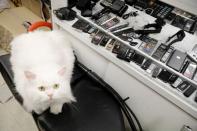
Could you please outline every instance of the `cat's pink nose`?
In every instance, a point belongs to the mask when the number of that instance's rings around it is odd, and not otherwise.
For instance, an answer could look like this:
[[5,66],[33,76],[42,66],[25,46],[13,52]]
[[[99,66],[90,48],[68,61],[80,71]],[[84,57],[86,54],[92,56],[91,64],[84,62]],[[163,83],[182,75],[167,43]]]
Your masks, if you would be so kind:
[[53,94],[47,94],[50,99],[52,99]]

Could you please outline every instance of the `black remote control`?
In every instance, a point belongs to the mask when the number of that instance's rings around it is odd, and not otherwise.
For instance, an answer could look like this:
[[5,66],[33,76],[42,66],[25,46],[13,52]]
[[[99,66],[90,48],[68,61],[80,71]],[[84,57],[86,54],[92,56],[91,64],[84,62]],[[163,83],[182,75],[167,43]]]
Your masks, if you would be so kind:
[[142,69],[147,70],[151,64],[152,62],[152,60],[151,59],[147,59],[141,67]]
[[185,81],[183,82],[182,83],[178,85],[177,90],[181,91],[182,92],[186,90],[190,85],[188,82]]
[[183,94],[184,96],[188,97],[197,89],[195,87],[191,85]]

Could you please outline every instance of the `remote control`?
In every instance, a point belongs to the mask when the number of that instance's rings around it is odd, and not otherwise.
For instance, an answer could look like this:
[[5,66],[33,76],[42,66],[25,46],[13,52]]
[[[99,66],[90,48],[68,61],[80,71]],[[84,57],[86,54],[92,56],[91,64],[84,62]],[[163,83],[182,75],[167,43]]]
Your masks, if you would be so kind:
[[174,50],[174,47],[170,46],[170,47],[167,51],[163,56],[161,59],[161,62],[165,63],[168,59]]
[[152,62],[152,60],[148,59],[147,59],[141,67],[142,69],[147,70],[151,64]]
[[191,85],[183,94],[184,96],[189,97],[196,89],[197,88]]
[[179,90],[181,92],[185,91],[190,85],[188,82],[185,81],[183,82],[182,83],[178,85],[177,90]]

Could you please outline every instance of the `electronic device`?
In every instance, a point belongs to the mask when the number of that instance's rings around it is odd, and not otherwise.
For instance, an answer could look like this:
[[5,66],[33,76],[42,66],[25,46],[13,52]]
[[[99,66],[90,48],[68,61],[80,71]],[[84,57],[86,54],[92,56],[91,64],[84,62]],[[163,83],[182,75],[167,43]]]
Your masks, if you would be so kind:
[[167,61],[173,52],[174,51],[174,47],[170,46],[170,47],[165,53],[162,57],[160,61],[164,63]]
[[173,21],[175,19],[176,15],[176,14],[171,12],[170,14],[166,16],[166,19],[169,21]]
[[126,4],[130,5],[131,6],[137,1],[135,0],[125,0]]
[[147,59],[142,65],[141,68],[145,70],[147,70],[152,63],[152,60],[151,59]]
[[184,81],[179,77],[178,77],[173,84],[170,85],[174,88],[177,88],[178,86],[179,85]]
[[113,50],[112,48],[112,53],[118,54],[119,50],[123,47],[121,46],[125,46],[124,45],[117,41],[116,40]]
[[185,55],[187,54],[178,50],[175,50],[171,56],[167,63],[167,65],[177,71],[180,71],[183,65],[187,55]]
[[184,62],[182,69],[179,71],[182,73],[184,73],[188,67],[188,65],[189,65],[191,61],[190,60],[186,58],[186,60]]
[[193,20],[188,19],[186,22],[185,27],[184,25],[184,30],[188,32],[190,32],[191,29],[195,21]]
[[187,22],[187,19],[179,15],[176,15],[175,19],[173,20],[171,24],[176,27],[179,27],[180,29],[184,29],[185,26]]
[[53,11],[55,15],[56,15],[58,19],[63,20],[70,20],[68,21],[73,20],[76,18],[76,12],[73,10],[67,7],[62,7],[64,8],[60,8],[58,9]]
[[106,45],[110,39],[111,38],[107,35],[104,35],[100,43],[98,44],[101,46],[106,46]]
[[77,20],[72,26],[74,28],[82,31],[83,30],[90,25],[89,24],[89,23],[81,19]]
[[143,41],[141,45],[140,44],[139,49],[146,53],[146,54],[151,55],[151,54],[156,46],[158,41],[150,37],[146,36],[145,36],[140,39]]
[[165,69],[162,69],[160,73],[158,74],[157,78],[161,80],[166,83],[167,83],[172,75],[172,73]]
[[110,7],[109,7],[114,14],[116,14],[121,17],[126,11],[128,8],[128,7],[124,1],[120,0],[115,0]]
[[88,33],[88,32],[93,26],[89,24],[89,25],[86,26],[82,31],[86,33]]
[[191,85],[190,85],[188,89],[182,94],[187,97],[191,96],[192,92],[193,94],[196,89],[196,87],[195,87]]
[[187,81],[183,81],[182,83],[178,85],[177,90],[181,92],[184,92],[190,85]]
[[197,81],[197,71],[194,75],[193,79],[196,83]]
[[137,9],[142,10],[147,8],[149,4],[149,0],[136,0],[135,4],[134,2],[134,7]]
[[196,20],[190,30],[190,33],[194,34],[197,30],[197,22]]
[[115,39],[110,39],[106,45],[105,48],[108,50],[112,50],[115,44],[116,39],[115,41]]
[[107,13],[102,16],[102,17],[95,21],[98,25],[100,25],[107,21],[108,20],[112,18],[112,14],[111,13]]
[[135,53],[132,58],[131,60],[137,64],[141,66],[145,59],[145,57],[137,53]]
[[105,29],[107,29],[114,26],[120,22],[120,20],[116,17],[114,17],[101,24],[101,26]]
[[112,33],[115,31],[122,29],[129,26],[129,22],[125,23],[124,23],[120,25],[116,26],[113,27],[109,29]]
[[154,8],[152,9],[154,10],[152,14],[152,16],[156,17],[157,19],[158,17],[163,19],[167,17],[172,11],[172,10],[175,8],[167,4],[160,1],[156,1],[158,2],[156,3]]
[[156,67],[156,64],[155,63],[151,63],[151,64],[146,71],[147,73],[152,74],[152,73]]
[[95,21],[99,19],[105,15],[110,13],[111,12],[110,9],[106,8],[102,8],[104,9],[98,11],[91,16],[91,19]]
[[119,30],[114,31],[113,34],[117,36],[123,36],[121,35],[129,33],[134,32],[134,29],[131,27],[126,27],[128,28],[124,28]]
[[83,30],[83,31],[89,34],[95,33],[99,30],[94,26],[90,25]]
[[172,84],[177,80],[178,76],[174,74],[172,74],[169,79],[168,82],[168,83]]
[[100,6],[101,4],[104,8],[109,7],[111,6],[114,1],[115,0],[103,0],[100,2]]
[[157,66],[157,67],[154,68],[152,72],[152,77],[155,78],[157,77],[161,70],[161,68]]
[[152,56],[154,58],[158,60],[160,60],[167,51],[167,46],[163,44],[161,44],[155,51]]
[[191,79],[193,76],[195,72],[197,67],[196,63],[192,62],[190,62],[187,68],[184,73],[184,77],[185,76]]
[[93,37],[91,41],[93,44],[98,45],[100,43],[104,36],[104,33],[100,31],[98,31]]
[[187,52],[187,54],[189,57],[190,58],[194,61],[197,62],[197,44],[193,47],[192,51]]
[[134,56],[135,55],[135,51],[132,49],[126,46],[124,46],[120,48],[118,54],[117,53],[117,58],[124,60],[128,62],[130,62]]

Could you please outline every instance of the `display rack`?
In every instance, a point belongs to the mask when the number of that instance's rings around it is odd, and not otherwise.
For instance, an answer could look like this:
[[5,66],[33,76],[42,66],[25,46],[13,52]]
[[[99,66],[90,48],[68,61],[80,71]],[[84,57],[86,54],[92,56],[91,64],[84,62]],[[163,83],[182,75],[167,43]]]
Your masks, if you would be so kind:
[[[117,59],[115,55],[102,47],[92,44],[88,34],[83,33],[78,31],[71,27],[76,22],[76,20],[72,21],[65,21],[59,20],[53,13],[53,23],[56,24],[75,37],[81,41],[89,47],[110,61],[118,66],[122,69],[129,74],[133,76],[152,89],[167,99],[175,104],[193,117],[197,119],[197,104],[193,99],[196,92],[192,94],[189,98],[187,98],[180,92],[172,88],[169,84],[165,83],[164,83],[158,79],[153,78],[147,73],[139,67],[139,66],[132,62],[128,63],[121,60]],[[129,45],[129,43],[121,39],[113,34],[109,31],[104,29],[96,24],[91,20],[88,18],[82,17],[77,9],[73,9],[77,12],[77,18],[81,19],[89,23],[93,26],[94,26],[101,31],[105,33],[111,37],[135,50],[138,53],[153,61],[155,63],[163,68],[168,70],[173,73],[177,75],[181,78],[189,82],[197,87],[197,83],[194,81],[186,77],[182,74],[176,71],[169,67],[165,64],[153,58],[134,46]],[[167,24],[164,28],[168,28],[169,30],[178,31],[179,29],[170,25]],[[190,39],[193,40],[193,37],[197,37],[186,32],[186,39]],[[152,22],[155,18],[151,17],[144,13],[145,17],[149,17]],[[137,10],[135,9],[131,7],[133,11],[134,10]]]

